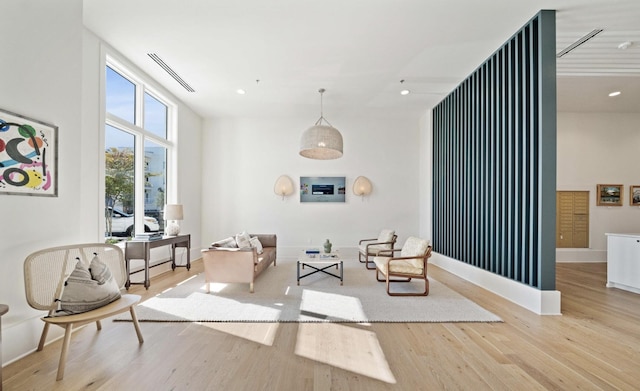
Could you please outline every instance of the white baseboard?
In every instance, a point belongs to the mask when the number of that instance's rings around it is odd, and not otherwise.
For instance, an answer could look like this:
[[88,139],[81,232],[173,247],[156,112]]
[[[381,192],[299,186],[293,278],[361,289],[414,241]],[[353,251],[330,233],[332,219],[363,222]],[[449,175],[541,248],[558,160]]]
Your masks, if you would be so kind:
[[591,263],[591,262],[596,263],[607,262],[607,251],[605,250],[586,249],[564,248],[557,248],[556,251],[556,262],[564,262],[568,263],[571,262],[576,263],[580,262]]
[[434,252],[429,262],[446,270],[474,284],[494,293],[539,315],[561,315],[561,296],[560,291],[543,291],[484,270]]

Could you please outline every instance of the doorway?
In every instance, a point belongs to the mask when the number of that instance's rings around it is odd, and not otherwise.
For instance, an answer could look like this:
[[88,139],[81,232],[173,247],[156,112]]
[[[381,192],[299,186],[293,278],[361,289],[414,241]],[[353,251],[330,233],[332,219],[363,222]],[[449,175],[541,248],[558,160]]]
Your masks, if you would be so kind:
[[556,248],[589,248],[589,191],[557,191],[556,204]]

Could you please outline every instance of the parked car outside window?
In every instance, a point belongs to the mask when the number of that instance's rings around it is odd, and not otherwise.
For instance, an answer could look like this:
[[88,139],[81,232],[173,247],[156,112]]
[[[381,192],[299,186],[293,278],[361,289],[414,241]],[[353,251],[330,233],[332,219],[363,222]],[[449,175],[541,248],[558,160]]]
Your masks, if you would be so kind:
[[[113,209],[112,228],[112,236],[134,236],[134,215],[126,213],[118,209]],[[156,218],[148,216],[144,216],[145,232],[154,232],[159,231],[159,224]]]

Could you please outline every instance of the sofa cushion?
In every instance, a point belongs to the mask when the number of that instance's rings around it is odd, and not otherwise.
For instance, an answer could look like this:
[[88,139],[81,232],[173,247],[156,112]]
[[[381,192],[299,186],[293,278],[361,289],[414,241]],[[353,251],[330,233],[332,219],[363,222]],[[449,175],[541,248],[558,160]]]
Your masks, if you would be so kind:
[[235,238],[233,237],[229,237],[212,243],[211,247],[234,248],[238,248],[238,246]]
[[256,248],[257,254],[262,254],[263,252],[263,247],[260,241],[257,237],[251,237],[250,239],[250,243],[251,247]]
[[237,243],[237,247],[242,248],[251,247],[250,239],[250,235],[245,231],[240,232],[242,233],[237,234],[235,238]]

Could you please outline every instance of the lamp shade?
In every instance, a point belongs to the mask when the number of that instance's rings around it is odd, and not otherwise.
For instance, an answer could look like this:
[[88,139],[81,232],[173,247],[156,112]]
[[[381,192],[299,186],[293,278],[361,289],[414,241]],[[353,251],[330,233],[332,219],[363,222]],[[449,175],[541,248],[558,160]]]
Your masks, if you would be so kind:
[[356,179],[353,186],[353,193],[356,195],[360,196],[364,196],[369,195],[372,191],[372,185],[368,178],[367,178],[363,176],[360,176],[356,178]]
[[339,131],[334,127],[325,125],[314,125],[306,130],[302,135],[299,154],[304,157],[313,159],[324,160],[336,159],[343,156],[343,138]]
[[281,175],[276,181],[274,185],[274,193],[280,196],[284,199],[284,197],[293,194],[294,190],[294,184],[292,180],[286,175]]
[[166,204],[164,208],[164,220],[168,221],[169,220],[183,220],[183,206],[180,204]]

